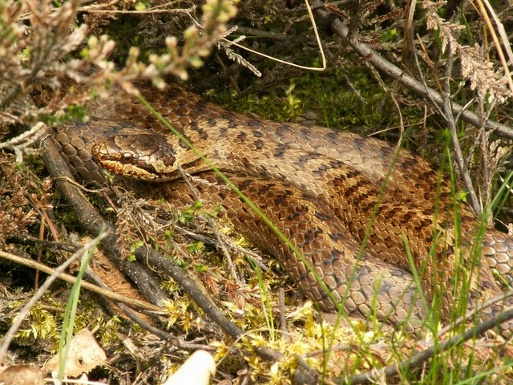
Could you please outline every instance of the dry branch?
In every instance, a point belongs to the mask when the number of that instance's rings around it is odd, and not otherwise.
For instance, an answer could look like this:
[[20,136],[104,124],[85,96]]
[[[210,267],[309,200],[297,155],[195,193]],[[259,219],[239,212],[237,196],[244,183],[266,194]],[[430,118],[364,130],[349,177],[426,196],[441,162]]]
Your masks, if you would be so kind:
[[[428,87],[423,83],[414,78],[386,59],[367,45],[359,41],[358,38],[352,35],[347,25],[338,18],[334,18],[332,13],[323,8],[316,8],[315,11],[319,17],[332,19],[330,25],[334,32],[338,34],[341,38],[346,39],[349,45],[363,58],[385,74],[396,80],[420,96],[434,102],[438,107],[442,109],[444,102],[443,96],[438,92]],[[483,124],[481,117],[457,103],[451,101],[451,109],[455,115],[461,115],[461,118],[477,127],[481,127]],[[483,123],[487,128],[504,137],[513,139],[513,129],[505,125],[488,119]]]

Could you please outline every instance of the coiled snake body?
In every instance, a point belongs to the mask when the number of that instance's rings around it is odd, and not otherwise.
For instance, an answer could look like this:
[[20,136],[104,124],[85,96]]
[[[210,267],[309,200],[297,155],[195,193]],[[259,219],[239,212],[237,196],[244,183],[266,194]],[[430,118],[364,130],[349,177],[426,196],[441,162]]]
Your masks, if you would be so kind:
[[[224,173],[292,242],[304,256],[306,264],[298,258],[256,214],[210,170],[208,165],[161,124],[134,98],[124,95],[113,96],[107,103],[94,106],[90,122],[72,124],[59,128],[56,137],[77,173],[87,179],[102,181],[101,167],[92,162],[91,152],[112,172],[131,178],[140,178],[156,182],[142,188],[140,192],[146,196],[167,198],[186,203],[195,199],[181,179],[178,167],[204,181],[195,184],[199,194],[204,201],[222,204],[236,228],[259,247],[277,257],[300,288],[326,311],[335,311],[340,304],[349,315],[372,316],[414,330],[418,328],[434,297],[440,301],[444,318],[449,319],[452,306],[459,300],[469,309],[502,292],[490,270],[494,269],[504,276],[512,276],[513,239],[493,229],[487,229],[481,242],[479,236],[479,222],[469,209],[453,204],[449,184],[422,159],[404,150],[397,155],[394,147],[383,141],[320,127],[268,121],[229,112],[209,103],[177,86],[172,85],[165,91],[144,94],[158,111]],[[480,319],[489,319],[504,308],[501,303],[482,310]],[[501,325],[503,335],[513,333],[513,323]],[[454,224],[455,209],[461,221],[461,235]],[[420,277],[421,291],[414,283],[412,271]],[[460,296],[465,285],[469,285],[468,296]],[[131,172],[134,165],[139,166],[137,171]]]

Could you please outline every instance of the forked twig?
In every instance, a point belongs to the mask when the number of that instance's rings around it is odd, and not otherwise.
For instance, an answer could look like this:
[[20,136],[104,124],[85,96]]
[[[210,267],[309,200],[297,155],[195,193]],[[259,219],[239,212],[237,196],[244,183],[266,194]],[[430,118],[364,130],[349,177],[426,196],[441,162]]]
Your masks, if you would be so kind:
[[[405,72],[400,68],[387,60],[367,45],[351,35],[348,26],[339,19],[336,18],[331,21],[331,26],[334,32],[338,34],[341,38],[347,39],[349,45],[363,58],[364,58],[378,69],[399,82],[419,95],[432,100],[439,106],[443,106],[444,101],[442,95],[438,92],[428,87],[424,84]],[[451,109],[457,114],[461,114],[461,118],[479,128],[483,125],[482,119],[476,114],[471,111],[464,109],[464,107],[456,103],[451,101]],[[513,129],[505,125],[488,119],[484,124],[489,129],[494,129],[496,133],[508,138],[513,138]],[[332,13],[323,8],[316,8],[314,13],[323,18],[332,17]],[[311,6],[317,6],[317,3]]]
[[443,90],[442,94],[443,104],[442,106],[443,116],[448,126],[451,133],[451,138],[456,162],[462,178],[469,195],[470,203],[476,215],[480,216],[482,213],[482,208],[473,185],[463,154],[460,144],[456,127],[456,119],[453,114],[451,100],[450,89],[450,74],[452,73],[453,63],[453,56],[451,42],[448,42],[446,49],[446,65],[445,78],[443,82]]

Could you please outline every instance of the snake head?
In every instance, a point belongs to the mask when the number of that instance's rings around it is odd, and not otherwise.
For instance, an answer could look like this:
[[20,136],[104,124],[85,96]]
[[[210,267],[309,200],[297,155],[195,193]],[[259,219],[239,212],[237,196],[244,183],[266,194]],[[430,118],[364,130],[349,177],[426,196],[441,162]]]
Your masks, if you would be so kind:
[[175,151],[172,145],[161,135],[154,133],[141,133],[143,134],[121,135],[114,136],[94,145],[91,151],[96,161],[100,164],[108,171],[121,176],[145,181],[160,182],[168,181],[176,179],[179,175],[177,169]]

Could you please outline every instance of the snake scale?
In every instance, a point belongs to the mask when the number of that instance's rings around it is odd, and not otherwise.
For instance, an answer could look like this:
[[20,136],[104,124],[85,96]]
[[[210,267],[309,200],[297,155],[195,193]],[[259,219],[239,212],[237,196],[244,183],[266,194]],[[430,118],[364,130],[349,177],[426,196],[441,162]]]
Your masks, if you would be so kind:
[[[209,159],[289,238],[306,259],[302,262],[289,248],[202,160],[167,129],[134,97],[119,93],[91,107],[91,119],[86,123],[79,122],[58,127],[55,136],[75,173],[87,180],[103,181],[102,166],[119,175],[141,195],[150,198],[165,198],[186,204],[196,199],[181,177],[177,167],[194,176],[196,192],[202,200],[211,204],[220,203],[237,230],[263,250],[276,257],[304,293],[326,311],[335,312],[340,304],[350,316],[371,317],[404,327],[407,331],[417,331],[430,308],[432,300],[437,298],[445,322],[450,320],[452,307],[458,302],[469,309],[503,292],[492,274],[492,270],[509,279],[513,274],[513,238],[489,227],[479,241],[479,220],[465,205],[459,208],[461,237],[453,221],[455,209],[450,187],[442,175],[421,158],[403,149],[397,157],[395,147],[383,141],[321,127],[271,121],[230,112],[206,101],[177,85],[171,85],[164,91],[143,92],[145,98]],[[512,306],[512,301],[507,299],[482,311],[479,318],[485,320]],[[500,332],[507,337],[513,333],[513,323],[504,323]],[[421,288],[416,287],[413,272],[420,276]],[[132,178],[148,179],[152,182],[131,182]],[[468,296],[459,295],[468,284]],[[139,166],[140,171],[130,172],[132,165]]]

